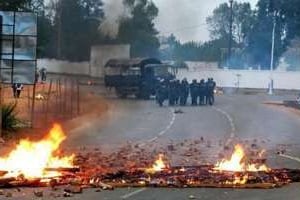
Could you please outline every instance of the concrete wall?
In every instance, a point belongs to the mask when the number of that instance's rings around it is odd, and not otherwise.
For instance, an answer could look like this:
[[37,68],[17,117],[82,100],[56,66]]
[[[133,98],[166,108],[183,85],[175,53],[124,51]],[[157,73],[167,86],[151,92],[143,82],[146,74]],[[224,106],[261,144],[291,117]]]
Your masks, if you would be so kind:
[[82,75],[89,75],[89,62],[80,62],[76,63],[65,61],[61,61],[53,59],[39,59],[37,62],[37,66],[39,69],[42,68],[46,68],[48,72],[55,73],[69,74]]
[[[179,70],[177,76],[180,80],[185,77],[191,82],[193,78],[198,80],[204,78],[213,77],[219,86],[224,87],[237,87],[239,83],[240,88],[257,88],[264,89],[268,88],[271,75],[269,71],[245,70],[234,70],[208,69],[204,66],[210,66],[210,64],[197,64],[188,62],[187,64],[190,66],[189,70]],[[38,60],[38,68],[46,67],[48,72],[81,75],[92,75],[100,78],[103,74],[103,67],[109,58],[115,58],[122,53],[124,58],[129,57],[129,46],[125,45],[122,47],[119,46],[110,48],[106,46],[99,47],[94,50],[95,54],[91,55],[96,57],[97,53],[100,53],[100,58],[91,60],[91,64],[88,62],[73,63],[65,61],[59,61],[51,59],[42,59]],[[300,90],[300,72],[273,71],[274,89],[295,89]],[[199,68],[192,66],[200,66]]]
[[[203,78],[206,79],[211,76],[216,81],[218,86],[225,87],[236,87],[239,85],[240,88],[254,88],[267,89],[269,84],[271,75],[269,71],[244,70],[206,70],[196,71],[184,70],[180,70],[177,76],[179,79],[186,78],[191,82],[193,78],[198,80]],[[273,71],[274,89],[295,89],[300,90],[300,72],[293,72]]]
[[103,77],[104,75],[104,66],[107,62],[109,59],[120,58],[130,58],[130,45],[102,45],[98,46],[93,46],[91,50],[90,67],[90,75],[93,77]]

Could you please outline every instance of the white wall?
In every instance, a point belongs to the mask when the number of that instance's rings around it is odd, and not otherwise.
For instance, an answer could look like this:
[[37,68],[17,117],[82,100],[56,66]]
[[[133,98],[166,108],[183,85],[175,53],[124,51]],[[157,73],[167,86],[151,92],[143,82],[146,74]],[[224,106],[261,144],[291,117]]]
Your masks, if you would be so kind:
[[[187,70],[179,70],[177,77],[180,79],[187,77],[190,82],[193,78],[199,80],[199,79],[211,77],[216,81],[218,86],[225,87],[237,87],[238,79],[238,74],[240,75],[239,82],[239,87],[244,88],[259,88],[264,89],[268,88],[270,80],[270,71],[243,70],[224,70],[218,69],[210,70],[205,68],[194,70],[193,69]],[[90,63],[88,62],[73,63],[65,61],[59,61],[51,59],[38,59],[38,68],[46,67],[48,72],[80,75],[90,75]],[[295,89],[300,90],[300,72],[273,71],[274,89]],[[109,54],[108,57],[104,58],[94,61],[96,65],[94,67],[93,75],[102,75],[101,69],[106,62],[107,59],[110,59]],[[129,51],[126,50],[126,56]]]
[[[271,75],[269,71],[244,70],[204,70],[198,71],[180,70],[177,76],[179,79],[186,78],[191,82],[193,78],[198,80],[203,78],[206,79],[211,76],[216,81],[218,86],[225,87],[236,87],[238,83],[238,73],[239,75],[239,87],[244,88],[259,88],[264,89],[268,88],[269,83]],[[274,89],[295,89],[300,90],[300,72],[293,72],[273,71]]]
[[48,72],[54,73],[71,74],[80,75],[78,74],[85,75],[89,75],[89,62],[73,62],[63,61],[52,59],[38,59],[37,63],[37,67],[40,69],[42,68],[46,68]]

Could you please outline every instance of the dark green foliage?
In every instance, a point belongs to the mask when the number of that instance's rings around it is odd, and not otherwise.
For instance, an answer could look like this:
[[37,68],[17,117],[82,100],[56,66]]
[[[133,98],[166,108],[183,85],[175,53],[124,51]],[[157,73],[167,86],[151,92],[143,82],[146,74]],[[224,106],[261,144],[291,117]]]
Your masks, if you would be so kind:
[[20,121],[17,117],[16,110],[16,105],[15,103],[13,104],[3,105],[1,109],[2,109],[2,130],[7,131],[15,131],[17,126]]
[[89,60],[90,54],[90,49],[91,45],[95,43],[99,35],[98,28],[103,18],[102,1],[96,0],[59,0],[57,4],[54,7],[55,12],[54,25],[53,24],[54,31],[53,35],[53,40],[52,44],[54,47],[55,52],[51,52],[55,55],[55,58],[65,60],[74,61],[78,61]]
[[[232,39],[238,44],[243,44],[254,22],[254,13],[251,9],[250,3],[241,3],[233,2],[233,24],[232,28],[233,30],[233,34]],[[222,3],[214,10],[212,15],[207,18],[207,23],[209,27],[210,34],[213,39],[229,38],[230,11],[230,6],[226,3]]]
[[124,3],[130,11],[130,16],[123,19],[120,24],[118,36],[118,40],[123,43],[127,43],[131,45],[131,57],[154,57],[158,56],[159,41],[156,37],[158,33],[156,29],[154,28],[154,24],[153,20],[157,17],[158,13],[158,9],[152,1],[146,0],[125,0]]
[[29,0],[1,0],[0,3],[0,10],[7,11],[15,11],[24,10],[25,7],[26,9],[26,4],[27,6],[30,1],[31,0]]

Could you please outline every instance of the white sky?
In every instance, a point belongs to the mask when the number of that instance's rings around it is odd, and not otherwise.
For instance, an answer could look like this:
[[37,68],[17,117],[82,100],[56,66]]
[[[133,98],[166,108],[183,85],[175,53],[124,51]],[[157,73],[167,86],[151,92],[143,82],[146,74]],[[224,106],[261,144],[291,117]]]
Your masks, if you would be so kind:
[[[169,35],[172,31],[176,37],[183,42],[190,41],[205,41],[209,40],[209,33],[207,29],[206,22],[206,17],[210,15],[214,9],[220,4],[229,0],[222,0],[153,0],[153,1],[159,9],[159,15],[156,21],[156,26],[159,31],[164,35]],[[238,0],[238,2],[250,2],[253,8],[259,0]]]

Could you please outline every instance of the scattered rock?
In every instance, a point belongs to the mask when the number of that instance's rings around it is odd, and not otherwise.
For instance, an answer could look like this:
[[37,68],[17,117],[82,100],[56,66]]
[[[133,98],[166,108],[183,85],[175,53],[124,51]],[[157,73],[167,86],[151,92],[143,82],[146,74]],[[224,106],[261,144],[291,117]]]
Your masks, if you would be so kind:
[[251,148],[256,149],[258,148],[257,144],[253,143],[252,145],[251,143]]
[[96,192],[101,192],[101,189],[97,189],[97,190],[94,191]]
[[34,195],[37,197],[43,197],[43,191],[34,191]]
[[183,114],[184,112],[180,109],[176,109],[174,112],[174,114]]
[[6,197],[12,197],[13,196],[11,192],[7,192],[5,196]]
[[168,145],[168,150],[170,151],[174,151],[175,149],[173,145]]
[[68,186],[68,187],[64,189],[64,192],[75,194],[79,194],[82,193],[82,188],[79,186]]
[[202,137],[200,138],[201,142],[204,142],[204,138]]
[[0,195],[4,195],[5,194],[3,190],[0,190]]
[[189,199],[195,199],[197,198],[193,195],[191,195],[190,194]]
[[73,197],[73,195],[72,194],[68,192],[64,192],[63,195],[63,197]]
[[61,194],[54,193],[50,193],[50,195],[48,196],[52,197],[57,198],[61,197]]

